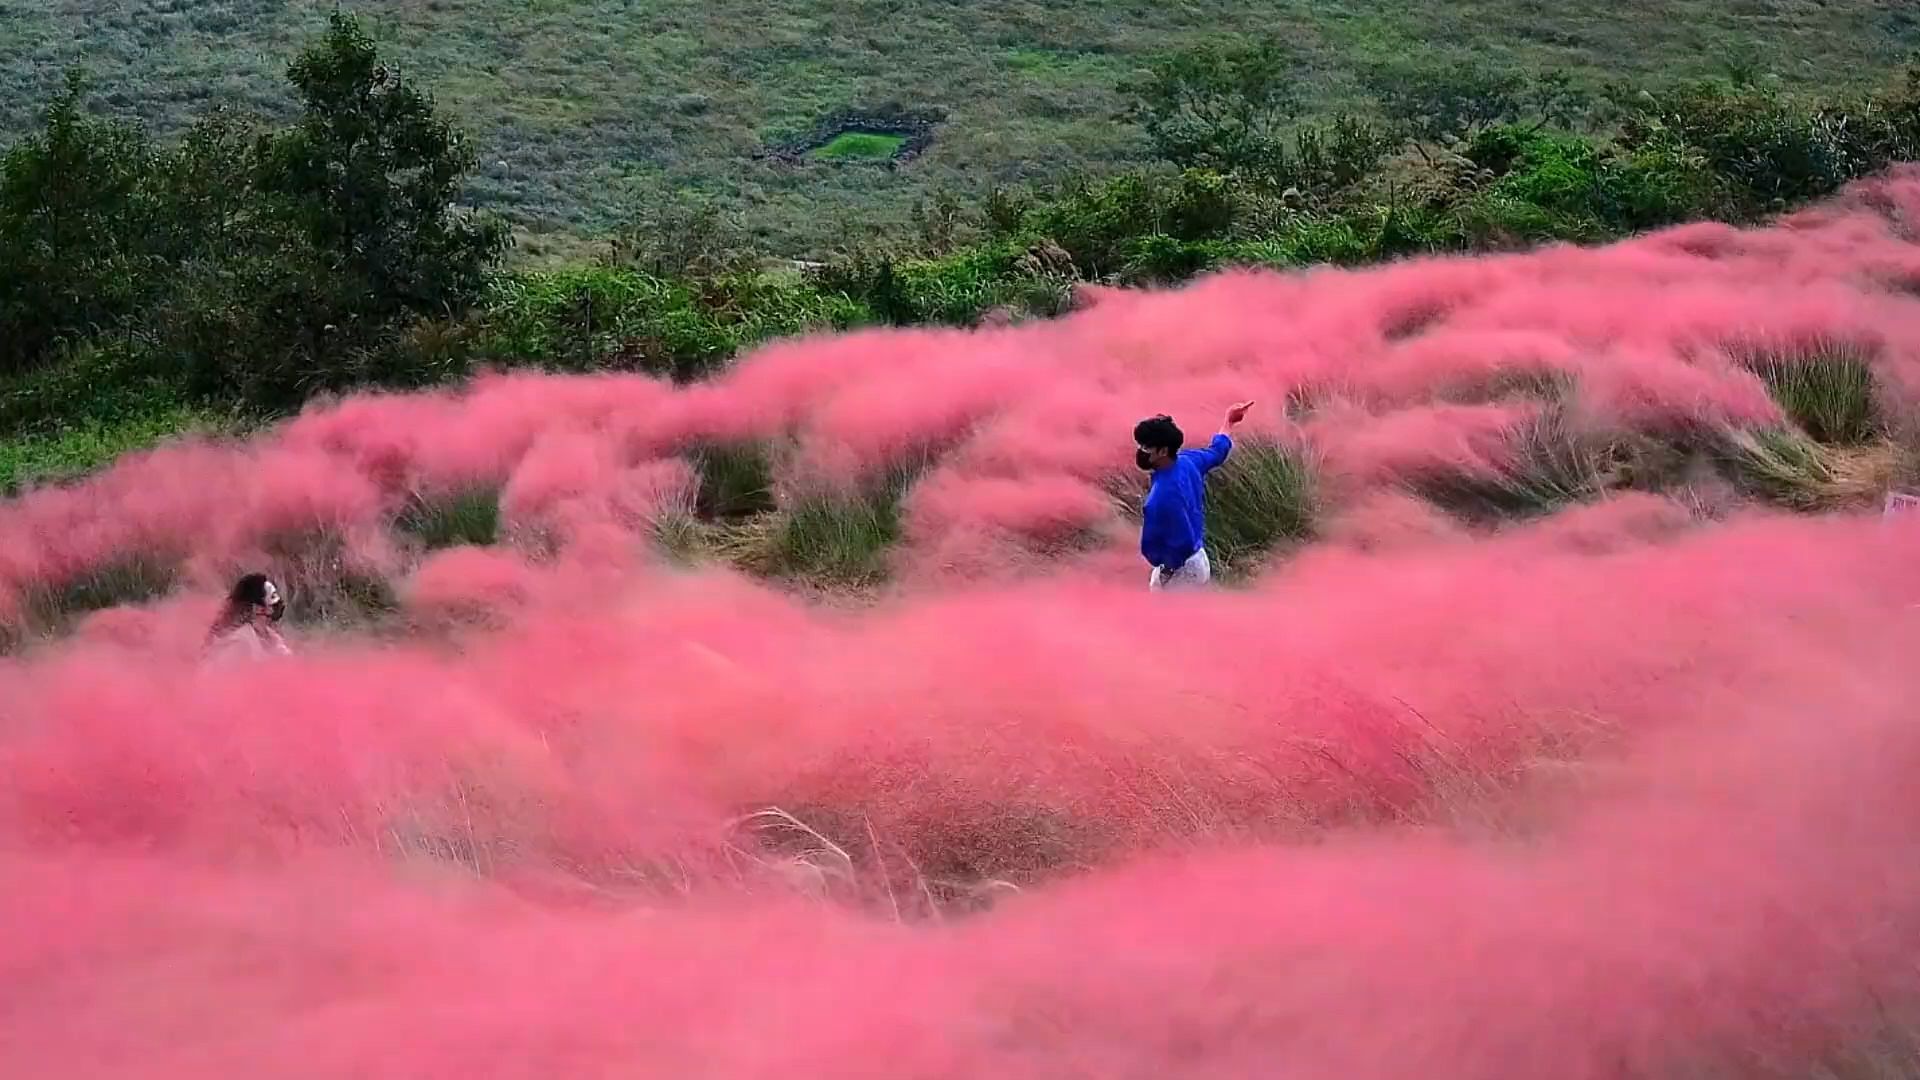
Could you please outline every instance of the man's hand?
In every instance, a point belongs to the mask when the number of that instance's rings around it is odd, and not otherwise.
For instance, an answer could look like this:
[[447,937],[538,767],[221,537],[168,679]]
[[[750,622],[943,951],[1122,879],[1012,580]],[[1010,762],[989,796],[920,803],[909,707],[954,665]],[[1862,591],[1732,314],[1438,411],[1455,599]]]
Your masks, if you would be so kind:
[[1233,405],[1226,413],[1223,429],[1230,429],[1244,420],[1245,416],[1255,403],[1250,400]]

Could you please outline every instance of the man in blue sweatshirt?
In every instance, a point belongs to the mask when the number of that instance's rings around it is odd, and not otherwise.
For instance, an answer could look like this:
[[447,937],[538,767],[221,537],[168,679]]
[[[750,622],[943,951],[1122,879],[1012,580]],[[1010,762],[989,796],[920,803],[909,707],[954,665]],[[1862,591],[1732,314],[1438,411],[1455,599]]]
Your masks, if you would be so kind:
[[1207,448],[1182,451],[1183,433],[1169,416],[1161,415],[1140,421],[1134,428],[1137,465],[1151,474],[1151,484],[1144,506],[1141,552],[1152,568],[1150,587],[1155,590],[1206,585],[1211,579],[1211,566],[1205,547],[1205,474],[1225,462],[1232,448],[1231,433],[1254,403],[1248,400],[1229,409],[1221,429]]

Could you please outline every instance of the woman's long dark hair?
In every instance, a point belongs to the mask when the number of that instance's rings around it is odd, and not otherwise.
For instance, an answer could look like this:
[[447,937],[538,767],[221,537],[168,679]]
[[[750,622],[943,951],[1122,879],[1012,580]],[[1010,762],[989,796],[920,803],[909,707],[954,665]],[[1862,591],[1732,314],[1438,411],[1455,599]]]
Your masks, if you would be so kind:
[[270,579],[263,573],[249,573],[238,580],[229,592],[225,605],[209,632],[209,638],[215,638],[249,621],[254,609],[267,604],[267,590]]

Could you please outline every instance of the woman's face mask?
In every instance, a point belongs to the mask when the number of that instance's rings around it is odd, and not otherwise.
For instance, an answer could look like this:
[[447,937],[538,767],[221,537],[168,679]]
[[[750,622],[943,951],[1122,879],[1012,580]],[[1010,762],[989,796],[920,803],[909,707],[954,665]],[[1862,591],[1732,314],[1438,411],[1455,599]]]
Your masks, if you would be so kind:
[[286,606],[284,599],[274,583],[270,581],[265,584],[263,599],[271,620],[278,622],[283,618]]
[[1151,472],[1154,468],[1154,456],[1149,450],[1137,448],[1136,453],[1136,465],[1142,470]]

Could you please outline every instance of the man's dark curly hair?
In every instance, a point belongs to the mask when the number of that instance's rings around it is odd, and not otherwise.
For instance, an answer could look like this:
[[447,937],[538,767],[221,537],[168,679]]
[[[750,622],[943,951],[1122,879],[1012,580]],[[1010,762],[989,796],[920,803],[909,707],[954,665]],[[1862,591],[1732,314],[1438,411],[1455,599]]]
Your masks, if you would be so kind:
[[1179,451],[1184,441],[1183,433],[1170,416],[1162,414],[1138,422],[1134,429],[1134,438],[1137,445],[1147,449],[1163,449],[1171,453]]

